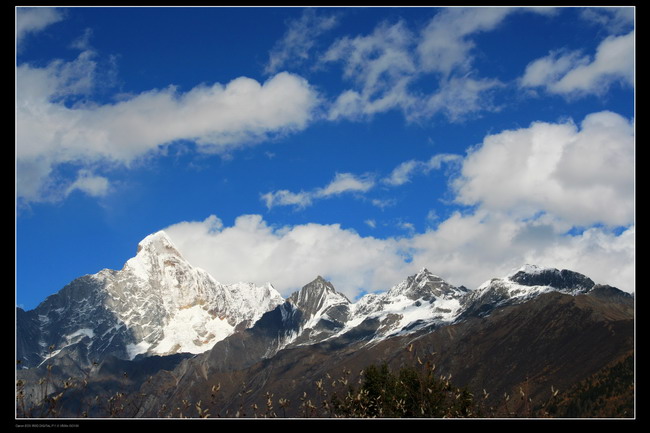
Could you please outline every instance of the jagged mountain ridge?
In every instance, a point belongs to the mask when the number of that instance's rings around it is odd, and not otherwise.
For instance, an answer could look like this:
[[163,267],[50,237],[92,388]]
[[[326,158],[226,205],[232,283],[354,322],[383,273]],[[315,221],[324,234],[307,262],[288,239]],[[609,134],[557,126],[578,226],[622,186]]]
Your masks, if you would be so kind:
[[365,295],[354,304],[320,276],[290,296],[284,304],[267,313],[247,331],[252,341],[256,341],[258,335],[264,335],[263,341],[273,340],[273,344],[264,346],[262,358],[269,358],[282,349],[315,344],[326,341],[365,340],[367,344],[376,344],[382,340],[401,335],[407,335],[423,329],[434,329],[476,317],[485,317],[495,310],[510,305],[522,304],[545,293],[556,292],[574,296],[591,292],[610,291],[628,299],[632,296],[615,288],[596,284],[589,278],[576,272],[532,265],[525,265],[504,277],[491,279],[475,290],[453,286],[424,268],[384,293]]
[[[308,344],[287,344],[280,350],[266,351],[288,329],[298,329],[301,322],[298,308],[289,316],[284,313],[292,306],[289,302],[264,315],[255,326],[217,343],[212,350],[182,362],[174,370],[157,374],[151,385],[145,384],[140,391],[147,396],[137,416],[154,416],[161,407],[175,407],[182,401],[211,401],[210,388],[219,387],[219,403],[211,407],[213,416],[230,416],[254,405],[263,407],[270,394],[294,403],[285,416],[303,416],[300,404],[316,383],[326,378],[337,379],[346,369],[356,375],[348,377],[350,384],[356,383],[362,370],[371,364],[386,362],[395,368],[412,363],[417,367],[421,358],[435,363],[441,375],[453,375],[459,386],[467,386],[478,395],[487,387],[492,397],[486,404],[503,404],[499,400],[505,393],[518,397],[522,386],[537,403],[548,397],[551,385],[564,390],[633,350],[634,323],[633,319],[634,301],[632,296],[609,286],[596,285],[586,291],[554,290],[533,285],[529,287],[536,296],[502,296],[498,307],[489,310],[473,310],[461,318],[432,326],[418,326],[380,338],[375,335],[383,316],[370,316],[360,325]],[[485,292],[490,293],[500,283],[514,285],[505,277],[486,285]],[[519,399],[513,398],[512,409],[526,415]],[[480,305],[485,299],[479,297],[471,300]]]
[[[325,364],[337,363],[342,355],[354,353],[388,353],[409,339],[440,335],[455,329],[471,329],[482,320],[495,316],[509,307],[528,308],[529,303],[550,294],[590,300],[587,304],[596,300],[614,300],[621,305],[620,317],[628,318],[631,295],[611,287],[596,284],[586,276],[572,271],[526,265],[502,278],[489,280],[475,290],[454,286],[423,268],[386,292],[368,294],[353,303],[320,276],[284,300],[269,284],[260,288],[249,284],[221,285],[205,272],[188,264],[164,233],[158,233],[146,238],[139,244],[137,254],[119,271],[106,270],[74,281],[31,311],[17,310],[17,350],[27,368],[39,365],[51,340],[58,354],[54,357],[55,369],[62,378],[71,377],[70,371],[84,372],[83,361],[99,360],[99,367],[93,367],[98,389],[116,368],[136,368],[145,359],[149,369],[162,368],[153,383],[171,381],[169,390],[149,403],[149,409],[162,401],[178,401],[184,392],[193,392],[211,377],[229,377],[249,380],[249,374],[262,374],[259,381],[269,380],[267,367],[288,362],[295,369],[297,356],[308,361],[307,367],[320,357]],[[197,337],[206,337],[212,322],[228,327],[222,337],[215,335],[207,345]],[[24,370],[20,377],[37,377],[39,368]],[[173,358],[153,359],[170,353],[195,355]],[[620,313],[614,306],[605,313],[608,320]],[[452,351],[456,342],[445,342]],[[137,389],[140,385],[135,381],[130,385]],[[149,296],[142,295],[144,286]]]
[[107,355],[123,359],[133,359],[137,356],[164,355],[179,353],[203,353],[238,330],[254,328],[253,333],[273,334],[273,343],[264,348],[263,356],[269,357],[283,348],[312,344],[354,333],[374,342],[402,333],[409,333],[421,328],[440,326],[475,316],[486,315],[495,308],[524,301],[545,292],[556,290],[571,294],[584,293],[597,286],[592,280],[576,272],[526,265],[503,278],[491,279],[475,290],[453,286],[424,268],[386,292],[368,294],[353,303],[320,276],[284,300],[270,284],[260,287],[245,283],[225,285],[219,283],[205,271],[188,263],[163,231],[148,236],[139,243],[136,256],[126,262],[122,270],[105,270],[76,279],[58,293],[50,297],[34,310],[17,314],[17,353],[27,367],[35,366],[49,356],[47,348],[54,347],[56,353],[76,350],[81,347],[86,362],[100,360]]

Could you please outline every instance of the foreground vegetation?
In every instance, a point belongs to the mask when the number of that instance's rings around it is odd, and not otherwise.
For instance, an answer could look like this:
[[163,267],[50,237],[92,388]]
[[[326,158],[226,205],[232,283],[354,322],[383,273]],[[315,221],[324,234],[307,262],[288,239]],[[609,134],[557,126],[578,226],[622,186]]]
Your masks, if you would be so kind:
[[[393,372],[386,363],[370,365],[358,374],[355,383],[351,383],[352,372],[344,369],[339,377],[334,378],[329,375],[315,382],[310,390],[305,390],[297,402],[268,393],[257,403],[245,403],[247,394],[252,393],[243,386],[239,396],[242,402],[235,412],[223,411],[219,385],[211,386],[210,400],[193,402],[184,400],[175,408],[161,407],[158,413],[159,418],[186,418],[245,417],[268,418],[286,417],[315,418],[448,418],[571,417],[583,418],[596,417],[632,417],[634,413],[634,360],[631,356],[587,379],[563,394],[551,386],[546,401],[534,403],[522,388],[513,396],[505,394],[497,399],[489,399],[490,394],[484,389],[479,395],[454,385],[451,376],[437,374],[435,364],[417,359],[412,364]],[[88,377],[77,380],[68,379],[55,387],[51,375],[51,365],[47,365],[47,374],[30,392],[39,394],[26,396],[27,385],[21,380],[17,381],[16,418],[47,418],[54,417],[81,418],[91,417],[112,418],[133,418],[138,414],[146,396],[137,392],[115,392],[110,395],[89,397]]]

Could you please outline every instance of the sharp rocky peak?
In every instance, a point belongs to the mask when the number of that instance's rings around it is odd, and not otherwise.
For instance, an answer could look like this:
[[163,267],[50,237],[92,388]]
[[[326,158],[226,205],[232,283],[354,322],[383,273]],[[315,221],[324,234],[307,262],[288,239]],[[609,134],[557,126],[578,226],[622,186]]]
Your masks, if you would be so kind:
[[333,285],[322,277],[318,277],[304,286],[298,291],[294,293],[286,300],[304,311],[314,313],[322,309],[335,304],[346,303],[350,303],[349,299],[343,294],[336,291]]

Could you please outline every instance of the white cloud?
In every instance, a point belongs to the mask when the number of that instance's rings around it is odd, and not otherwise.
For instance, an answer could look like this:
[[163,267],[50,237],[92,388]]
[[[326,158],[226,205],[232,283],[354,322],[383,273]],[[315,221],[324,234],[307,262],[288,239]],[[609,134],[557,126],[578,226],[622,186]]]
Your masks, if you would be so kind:
[[[453,122],[462,121],[467,115],[481,111],[497,109],[491,102],[492,90],[502,87],[503,83],[496,79],[479,77],[473,68],[474,58],[474,43],[472,39],[477,33],[494,30],[509,14],[520,11],[529,11],[537,13],[548,13],[549,9],[541,8],[528,8],[481,7],[475,8],[443,8],[432,18],[421,32],[412,32],[402,20],[392,24],[384,22],[377,26],[371,34],[353,37],[344,37],[334,42],[321,58],[321,63],[341,62],[343,69],[343,76],[354,85],[340,92],[329,109],[328,118],[334,120],[343,118],[357,120],[395,109],[401,110],[408,120],[418,120],[441,114]],[[417,87],[423,82],[434,85],[433,90],[423,91]]]
[[625,291],[635,291],[634,261],[635,257],[634,225],[618,235],[602,228],[592,228],[579,235],[567,235],[544,217],[526,220],[514,218],[508,214],[479,210],[473,214],[465,215],[455,213],[433,230],[414,236],[407,241],[413,252],[413,262],[428,266],[430,270],[439,269],[448,281],[474,288],[490,278],[502,276],[525,263],[530,263],[562,269],[570,269],[585,274],[598,283],[614,285]]
[[322,34],[336,26],[338,18],[334,15],[326,16],[318,16],[313,8],[306,8],[299,18],[289,22],[288,27],[282,39],[276,43],[269,56],[269,61],[265,68],[266,73],[276,73],[284,68],[298,65],[306,61],[309,57],[309,53],[316,44],[316,39]]
[[62,163],[86,164],[101,162],[109,164],[129,165],[136,159],[161,150],[163,146],[182,139],[193,140],[200,152],[223,153],[280,135],[301,130],[309,124],[318,101],[318,95],[305,80],[293,74],[280,73],[261,83],[246,77],[237,78],[226,84],[200,85],[182,94],[172,86],[165,89],[147,91],[110,104],[98,105],[86,100],[92,94],[97,78],[96,56],[90,51],[85,51],[72,62],[55,61],[42,68],[23,64],[16,67],[16,154],[18,173],[18,195],[24,201],[50,200],[57,195],[54,180],[48,177]]
[[321,58],[321,63],[334,62],[342,62],[344,77],[350,79],[355,85],[357,89],[349,89],[341,93],[330,109],[330,119],[341,117],[367,116],[395,108],[409,109],[415,99],[409,94],[407,87],[411,78],[416,72],[416,66],[412,54],[413,36],[404,23],[400,21],[392,25],[385,23],[378,25],[371,34],[354,38],[344,37],[333,43]]
[[371,200],[372,205],[373,205],[381,209],[383,209],[394,206],[398,203],[395,199],[378,199],[376,198]]
[[[342,194],[355,193],[366,193],[375,187],[377,182],[371,174],[357,175],[350,173],[336,173],[334,178],[328,185],[308,191],[292,192],[288,190],[280,190],[263,193],[261,197],[268,209],[277,206],[294,206],[300,209],[312,205],[315,200],[331,198]],[[440,169],[443,163],[450,164],[459,161],[463,158],[459,155],[446,154],[436,154],[426,161],[420,161],[412,160],[401,163],[394,169],[389,176],[380,181],[384,184],[390,186],[400,186],[410,181],[411,177],[417,174],[427,174],[432,170]],[[370,202],[377,207],[386,207],[395,203],[390,200],[384,200],[374,199]]]
[[[202,222],[187,222],[176,224],[166,229],[188,260],[206,269],[223,282],[250,280],[257,282],[271,281],[286,296],[319,275],[331,279],[337,288],[351,298],[365,291],[386,290],[425,266],[452,284],[475,288],[490,278],[503,276],[526,263],[572,270],[583,273],[598,283],[612,285],[629,292],[635,291],[635,257],[633,129],[630,121],[613,112],[598,112],[585,117],[579,127],[571,121],[555,123],[535,122],[528,127],[487,136],[460,161],[456,155],[436,155],[426,162],[410,161],[399,166],[390,177],[398,186],[417,172],[438,168],[445,162],[462,161],[461,176],[452,182],[459,203],[473,206],[473,210],[465,213],[457,211],[444,220],[431,211],[426,220],[437,223],[424,232],[417,232],[410,223],[402,221],[401,227],[407,230],[406,235],[382,239],[362,236],[339,225],[310,224],[272,227],[258,215],[244,215],[227,228],[214,216]],[[364,189],[354,176],[340,175],[329,184],[332,188],[317,188],[307,195],[315,197],[317,191],[333,193]],[[368,227],[376,227],[376,221],[365,220]]]
[[[311,205],[317,200],[350,193],[366,193],[375,187],[377,182],[371,174],[357,175],[350,173],[336,173],[334,178],[328,185],[308,191],[292,192],[288,190],[271,191],[261,195],[261,199],[269,209],[276,206],[294,206],[301,209]],[[434,155],[428,161],[420,161],[412,160],[403,162],[393,169],[389,176],[381,180],[383,184],[394,187],[402,185],[410,181],[411,177],[417,174],[427,174],[431,171],[440,169],[443,164],[459,163],[462,159],[461,155],[443,153]],[[371,203],[381,208],[395,204],[392,200],[371,199]]]
[[408,160],[395,167],[389,176],[383,180],[384,183],[393,186],[400,186],[410,181],[412,176],[420,173],[427,174],[432,170],[440,169],[443,163],[448,163],[459,162],[462,158],[460,155],[443,153],[445,154],[436,154],[427,161]]
[[552,52],[548,56],[535,60],[528,65],[520,82],[522,87],[543,87],[550,93],[572,96],[580,96],[590,94],[602,94],[614,83],[618,82],[631,86],[634,82],[634,47],[635,39],[633,31],[625,35],[619,36],[610,36],[600,43],[593,58],[576,51],[566,52]]
[[580,129],[571,121],[556,124],[537,122],[526,128],[506,131],[486,137],[480,145],[471,150],[463,163],[461,175],[454,183],[458,202],[470,205],[478,204],[483,208],[500,212],[510,212],[520,217],[530,217],[542,212],[550,213],[571,225],[586,226],[600,223],[613,226],[627,226],[634,221],[634,134],[631,122],[612,112],[601,112],[589,115],[583,121]]
[[246,215],[238,217],[232,226],[223,228],[214,216],[201,222],[183,222],[165,229],[186,259],[211,273],[217,280],[225,283],[241,281],[271,282],[284,296],[312,281],[318,274],[331,279],[340,291],[353,298],[357,295],[360,288],[386,287],[403,277],[405,265],[396,242],[360,236],[354,231],[344,229],[337,225],[310,224],[278,227],[269,226],[259,215]]
[[261,198],[269,209],[276,206],[295,206],[298,208],[304,208],[312,204],[313,198],[313,194],[305,192],[294,193],[287,190],[277,190],[279,191],[274,191],[263,194]]
[[456,122],[461,121],[472,113],[493,111],[497,111],[499,108],[493,104],[491,98],[493,91],[505,85],[496,79],[476,79],[466,76],[461,77],[453,77],[446,81],[441,81],[439,90],[428,97],[423,108],[423,112],[431,116],[437,113],[443,113],[452,122]]
[[316,191],[316,197],[328,197],[350,192],[366,192],[374,186],[375,182],[370,176],[356,176],[350,173],[336,173],[334,179],[325,187]]
[[16,41],[17,52],[21,50],[25,39],[28,34],[38,32],[43,30],[47,27],[63,19],[63,15],[61,11],[57,9],[48,7],[35,7],[33,8],[17,7],[15,19]]
[[473,58],[471,54],[474,44],[469,37],[477,32],[493,30],[510,14],[517,9],[502,7],[456,8],[452,7],[442,10],[431,20],[422,33],[417,49],[420,65],[427,71],[441,73],[445,78],[455,71],[464,74],[470,69]]
[[576,51],[568,52],[556,51],[550,53],[548,56],[538,59],[528,64],[524,75],[521,79],[521,85],[525,87],[530,87],[545,86],[551,83],[556,82],[569,71],[577,65],[588,63],[589,60]]
[[623,7],[591,7],[581,10],[580,17],[585,20],[604,27],[612,34],[623,33],[629,31],[629,28],[634,25],[635,11],[634,7],[630,6]]
[[384,183],[394,186],[398,186],[410,182],[411,177],[415,171],[419,170],[423,163],[419,161],[414,160],[410,160],[404,162],[400,164],[391,172],[390,176],[384,179]]
[[286,190],[281,190],[265,193],[261,197],[269,209],[275,206],[295,206],[299,208],[303,208],[312,204],[314,200],[332,198],[330,197],[348,193],[364,193],[374,187],[375,183],[374,179],[369,175],[364,175],[360,176],[349,173],[336,173],[334,178],[326,187],[316,188],[308,192],[303,191],[296,193]]
[[285,297],[319,275],[329,278],[337,289],[353,299],[364,291],[385,291],[425,266],[452,284],[475,288],[490,278],[503,276],[525,263],[571,269],[585,274],[601,284],[610,284],[627,291],[634,291],[634,225],[618,236],[601,228],[592,228],[579,235],[569,236],[559,233],[542,219],[533,221],[514,220],[508,215],[480,211],[471,215],[454,214],[433,230],[422,233],[411,231],[407,237],[381,239],[361,236],[338,225],[310,224],[272,227],[258,215],[244,215],[236,219],[232,226],[226,227],[214,215],[204,221],[177,223],[165,229],[183,254],[191,263],[206,270],[223,283],[250,281],[258,283],[271,282]]
[[102,176],[98,176],[87,170],[80,170],[78,174],[78,178],[67,188],[66,195],[68,195],[76,190],[80,190],[93,197],[98,197],[106,195],[109,190],[109,182],[107,178]]

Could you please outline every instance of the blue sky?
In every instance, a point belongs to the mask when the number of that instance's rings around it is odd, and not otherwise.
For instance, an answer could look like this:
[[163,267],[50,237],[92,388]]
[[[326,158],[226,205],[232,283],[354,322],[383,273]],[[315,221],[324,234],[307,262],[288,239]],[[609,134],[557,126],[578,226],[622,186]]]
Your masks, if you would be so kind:
[[386,8],[88,7],[54,8],[16,8],[16,303],[29,310],[77,277],[105,269],[120,269],[146,235],[164,229],[190,262],[209,271],[218,282],[271,282],[285,297],[320,274],[350,297],[387,289],[424,266],[453,284],[473,287],[527,263],[577,270],[597,281],[634,292],[635,229],[634,220],[635,93],[634,88],[634,8]]

